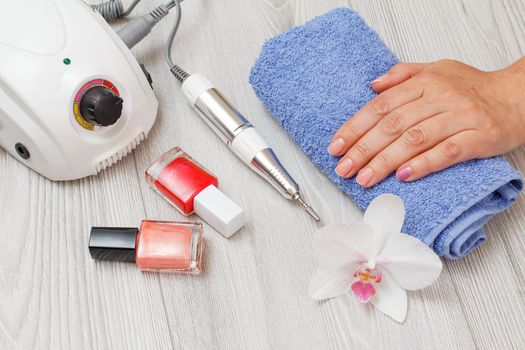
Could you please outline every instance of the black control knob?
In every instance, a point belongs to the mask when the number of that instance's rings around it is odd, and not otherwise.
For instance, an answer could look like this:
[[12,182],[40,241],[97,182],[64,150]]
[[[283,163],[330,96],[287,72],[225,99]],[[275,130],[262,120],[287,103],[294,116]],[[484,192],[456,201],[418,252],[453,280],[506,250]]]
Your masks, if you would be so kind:
[[106,87],[98,86],[90,89],[82,96],[80,103],[80,114],[86,121],[95,125],[108,126],[115,124],[121,116],[123,105],[123,99],[118,96]]

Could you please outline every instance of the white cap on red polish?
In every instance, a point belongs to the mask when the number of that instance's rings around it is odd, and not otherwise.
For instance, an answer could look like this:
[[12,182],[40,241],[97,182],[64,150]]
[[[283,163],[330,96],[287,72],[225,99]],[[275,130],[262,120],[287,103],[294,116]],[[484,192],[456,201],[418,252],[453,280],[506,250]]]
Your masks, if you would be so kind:
[[218,189],[218,181],[215,176],[179,148],[175,147],[164,154],[151,165],[146,172],[146,178],[149,185],[165,199],[184,215],[195,213],[223,235],[228,238],[246,224],[246,218],[242,209]]
[[228,239],[231,236],[246,224],[246,217],[242,208],[241,208],[215,186],[211,185],[199,193],[194,199],[194,212]]

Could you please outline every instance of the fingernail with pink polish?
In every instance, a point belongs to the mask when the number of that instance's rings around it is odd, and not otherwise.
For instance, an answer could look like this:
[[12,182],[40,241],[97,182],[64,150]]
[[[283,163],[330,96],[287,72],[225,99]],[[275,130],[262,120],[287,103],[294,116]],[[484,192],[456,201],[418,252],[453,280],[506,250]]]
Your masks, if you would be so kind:
[[372,168],[366,167],[365,169],[361,170],[358,174],[356,178],[357,183],[362,186],[367,186],[371,181],[373,176],[373,172]]
[[397,170],[396,175],[399,180],[404,181],[408,180],[411,177],[412,173],[412,168],[409,166],[403,166]]
[[383,75],[377,78],[371,82],[371,85],[377,83],[379,83],[383,81],[386,75],[387,74]]
[[328,147],[328,152],[332,155],[336,155],[340,152],[341,152],[344,146],[344,140],[341,138],[337,138],[330,143]]
[[351,171],[353,164],[351,160],[352,159],[347,158],[340,161],[335,170],[338,175],[342,177],[344,177]]

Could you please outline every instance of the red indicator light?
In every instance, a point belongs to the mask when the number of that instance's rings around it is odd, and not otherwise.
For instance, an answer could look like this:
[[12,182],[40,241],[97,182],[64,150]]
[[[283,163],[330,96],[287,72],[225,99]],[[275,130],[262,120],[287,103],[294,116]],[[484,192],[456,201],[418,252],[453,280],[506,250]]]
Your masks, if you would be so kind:
[[75,103],[79,103],[83,94],[80,90],[76,95],[75,99],[74,100]]
[[92,84],[90,83],[92,82],[90,82],[86,83],[81,89],[81,92],[84,92],[89,89],[89,86],[90,88]]

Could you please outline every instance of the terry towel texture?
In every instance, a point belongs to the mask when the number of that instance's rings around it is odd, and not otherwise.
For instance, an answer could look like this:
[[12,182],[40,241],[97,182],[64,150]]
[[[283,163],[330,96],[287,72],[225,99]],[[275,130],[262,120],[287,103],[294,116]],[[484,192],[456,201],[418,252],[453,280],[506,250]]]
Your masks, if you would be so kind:
[[371,81],[387,71],[399,60],[355,12],[341,7],[270,40],[264,45],[261,53],[251,72],[250,81],[256,93],[270,112],[318,167],[341,189],[345,192],[362,208],[366,208],[373,198],[383,193],[395,193],[405,201],[406,217],[403,231],[417,237],[434,249],[437,254],[449,258],[460,258],[481,244],[487,238],[482,226],[494,215],[510,206],[522,188],[521,175],[502,157],[465,162],[412,183],[401,183],[393,175],[371,189],[363,189],[352,179],[341,179],[334,171],[339,158],[330,156],[327,151],[328,144],[337,129],[375,95],[369,86]]

